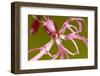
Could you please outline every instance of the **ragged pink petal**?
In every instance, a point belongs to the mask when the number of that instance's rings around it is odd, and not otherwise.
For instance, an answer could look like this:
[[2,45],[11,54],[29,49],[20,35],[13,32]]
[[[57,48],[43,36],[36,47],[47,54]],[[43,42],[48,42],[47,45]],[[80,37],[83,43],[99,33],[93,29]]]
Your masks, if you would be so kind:
[[51,39],[48,43],[43,46],[47,52],[48,51],[51,49],[51,48],[53,44],[53,39]]
[[79,27],[79,32],[82,32],[82,22],[81,22],[77,20],[75,21],[78,23]]
[[32,61],[36,61],[40,59],[44,54],[46,54],[45,50],[43,49],[39,51],[41,52],[39,53],[34,57],[30,60]]
[[[64,23],[64,24],[60,30],[60,34],[64,33],[66,29],[68,29],[72,32],[77,32],[78,33],[79,32],[77,28],[73,25],[67,24],[69,23]],[[73,27],[75,30],[75,31],[72,29]]]
[[87,47],[88,45],[88,39],[82,36],[80,36],[80,40],[82,40]]
[[79,54],[79,50],[77,45],[75,41],[73,40],[75,39],[79,39],[79,37],[77,33],[75,32],[73,33],[72,33],[68,35],[61,35],[60,38],[66,40],[71,40],[75,46],[76,48],[77,53]]
[[60,57],[60,59],[64,59],[64,50],[63,49],[59,44],[58,49]]
[[75,41],[73,40],[75,39],[79,39],[79,37],[76,32],[70,34],[69,35],[63,36],[60,38],[66,40],[71,40],[75,46],[76,48],[77,53],[79,54],[79,50],[77,45]]
[[79,35],[75,32],[72,33],[64,36],[66,40],[67,39],[79,39]]
[[51,39],[52,40],[48,42],[48,43],[41,47],[40,48],[30,49],[29,54],[31,52],[38,51],[39,49],[40,53],[36,55],[36,56],[31,59],[31,60],[35,61],[40,59],[44,54],[48,54],[48,53],[51,48],[53,44],[53,40]]
[[59,32],[60,33],[64,33],[68,25],[69,27],[69,24],[65,23],[67,24],[64,23]]
[[71,40],[74,39],[78,39],[82,41],[83,41],[86,46],[88,45],[88,41],[87,38],[84,37],[79,35],[79,34],[75,32],[73,33],[72,33],[68,35],[63,36],[63,39],[67,39]]
[[82,21],[85,25],[85,20],[82,18],[69,18],[72,19],[68,21],[68,20],[65,22],[69,23],[73,21],[76,21],[78,23],[79,27],[79,32],[83,31],[82,30],[82,24],[83,26]]
[[64,33],[67,28],[68,28],[73,32],[70,27],[70,22],[75,21],[78,23],[79,27],[78,31],[81,32],[82,30],[82,22],[86,23],[85,22],[84,19],[80,18],[70,18],[66,19],[66,20],[63,25],[61,29],[60,28],[60,33]]
[[63,46],[59,40],[57,39],[56,38],[56,42],[58,46],[59,47],[64,51],[71,55],[75,55],[79,52],[77,51],[74,53],[73,53]]
[[56,32],[55,26],[53,22],[50,18],[47,17],[45,21],[43,22],[47,32],[51,35],[52,34]]
[[64,59],[64,55],[65,53],[62,46],[61,45],[60,39],[58,39],[60,38],[56,39],[56,42],[58,46],[58,51],[60,58],[60,59]]

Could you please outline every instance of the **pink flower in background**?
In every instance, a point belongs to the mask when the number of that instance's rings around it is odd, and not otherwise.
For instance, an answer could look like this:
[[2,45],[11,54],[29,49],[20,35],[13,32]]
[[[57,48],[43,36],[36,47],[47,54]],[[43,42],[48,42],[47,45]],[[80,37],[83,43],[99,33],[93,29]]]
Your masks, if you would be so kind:
[[[64,59],[64,57],[65,55],[67,59],[68,58],[68,54],[71,55],[75,55],[80,53],[80,52],[76,43],[74,39],[78,39],[82,41],[83,41],[83,42],[86,46],[88,45],[88,41],[85,37],[80,35],[79,32],[82,32],[82,22],[86,23],[85,22],[84,19],[80,18],[69,18],[65,20],[60,30],[59,30],[56,28],[54,23],[52,19],[48,16],[44,16],[44,20],[42,22],[39,17],[33,16],[35,19],[32,24],[31,31],[33,33],[37,31],[39,27],[39,24],[42,23],[46,31],[50,37],[51,39],[49,42],[42,46],[37,48],[30,49],[29,52],[30,53],[35,51],[39,51],[39,52],[36,56],[31,59],[31,60],[35,61],[40,59],[42,56],[46,54],[50,56],[51,58],[51,60],[53,60],[57,59],[58,56],[60,56],[60,59]],[[74,52],[72,52],[68,49],[63,46],[62,41],[63,40],[70,40],[72,41],[76,48],[76,52],[72,53]],[[57,53],[52,55],[50,52],[50,50],[54,43],[56,43],[58,47],[58,49]],[[73,21],[76,21],[79,26],[78,27],[78,28],[73,25],[69,24]],[[64,35],[65,31],[66,30],[70,30],[71,32],[71,33],[66,35],[65,33]]]
[[32,34],[38,31],[38,29],[40,24],[39,19],[40,21],[40,17],[39,16],[35,17],[38,19],[35,19],[32,23],[32,25],[30,31]]

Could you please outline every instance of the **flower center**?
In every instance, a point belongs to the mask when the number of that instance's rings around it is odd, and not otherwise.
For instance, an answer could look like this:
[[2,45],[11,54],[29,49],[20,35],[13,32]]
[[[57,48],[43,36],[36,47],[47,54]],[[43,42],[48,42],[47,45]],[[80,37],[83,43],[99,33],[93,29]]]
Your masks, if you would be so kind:
[[57,33],[55,33],[51,36],[55,39],[57,39],[59,36],[59,34]]

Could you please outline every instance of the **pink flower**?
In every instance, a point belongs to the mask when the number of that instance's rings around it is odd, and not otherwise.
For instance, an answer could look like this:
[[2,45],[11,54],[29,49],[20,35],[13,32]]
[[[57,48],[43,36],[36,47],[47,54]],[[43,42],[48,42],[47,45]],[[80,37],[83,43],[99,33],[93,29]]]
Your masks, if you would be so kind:
[[[50,56],[51,58],[51,60],[55,60],[59,55],[60,57],[60,59],[64,59],[64,56],[65,54],[68,59],[68,54],[73,55],[79,54],[79,52],[80,52],[76,43],[74,39],[78,39],[82,41],[83,41],[86,46],[88,45],[88,41],[84,36],[80,36],[79,33],[80,32],[82,32],[82,22],[86,23],[85,22],[84,19],[80,18],[70,18],[66,19],[63,25],[60,30],[57,30],[55,27],[54,23],[50,17],[48,16],[44,16],[45,21],[44,19],[44,21],[40,21],[39,19],[39,23],[40,22],[43,24],[46,31],[50,36],[51,38],[51,40],[47,43],[41,47],[37,48],[30,49],[29,52],[33,52],[37,50],[40,51],[39,54],[38,53],[35,57],[34,56],[31,60],[35,61],[40,59],[42,56],[46,54]],[[76,52],[74,52],[74,53],[69,50],[63,46],[62,42],[62,38],[64,40],[70,40],[72,41],[76,48]],[[58,50],[56,54],[53,55],[49,52],[51,48],[56,41],[57,47],[58,45]],[[78,23],[79,27],[77,30],[77,27],[74,27],[76,26],[69,24],[73,21],[76,21]],[[70,30],[71,32],[71,33],[67,35],[63,33],[66,31],[64,30]],[[76,30],[71,29],[73,28]]]
[[38,28],[39,28],[40,22],[39,23],[40,17],[38,15],[36,18],[32,23],[32,25],[30,31],[32,34],[37,32]]

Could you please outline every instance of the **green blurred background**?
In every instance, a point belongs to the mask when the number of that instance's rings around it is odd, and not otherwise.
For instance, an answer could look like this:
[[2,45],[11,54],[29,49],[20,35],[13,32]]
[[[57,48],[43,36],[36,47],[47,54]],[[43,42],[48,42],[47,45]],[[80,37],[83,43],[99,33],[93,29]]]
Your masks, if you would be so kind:
[[[37,48],[42,46],[51,40],[50,39],[50,38],[48,34],[45,30],[42,24],[40,24],[40,26],[37,32],[33,34],[29,33],[31,32],[29,31],[32,25],[32,21],[35,19],[31,16],[33,15],[28,15],[28,50],[33,48]],[[71,55],[69,55],[69,59],[77,59],[88,58],[88,49],[84,44],[83,42],[79,40],[75,40],[78,46],[80,53],[79,55],[77,54],[73,56]],[[62,26],[63,24],[66,19],[72,17],[70,16],[50,16],[54,22],[57,27],[58,31]],[[62,40],[62,43],[64,46],[65,47],[71,51],[71,52],[75,52],[76,50],[76,49],[73,43],[71,42],[73,41],[68,40],[64,41],[66,40]],[[79,34],[87,38],[88,36],[88,18],[86,17],[80,17],[78,18],[83,18],[85,20],[86,24],[86,26],[83,22],[83,27],[82,25],[83,29],[82,32]],[[54,44],[51,49],[50,52],[50,53],[55,54],[56,54],[58,50],[57,48],[57,44]],[[28,53],[28,60],[29,60],[35,56],[39,53],[39,51],[35,51],[35,52]],[[48,60],[52,58],[47,55],[43,55],[45,56],[41,56],[43,57],[38,60]],[[78,29],[78,26],[76,22],[74,20],[71,24],[76,26]],[[72,33],[68,30],[66,30],[65,34],[69,34]],[[41,16],[41,20],[43,20],[43,16]],[[59,59],[59,58],[60,57],[56,58]]]

